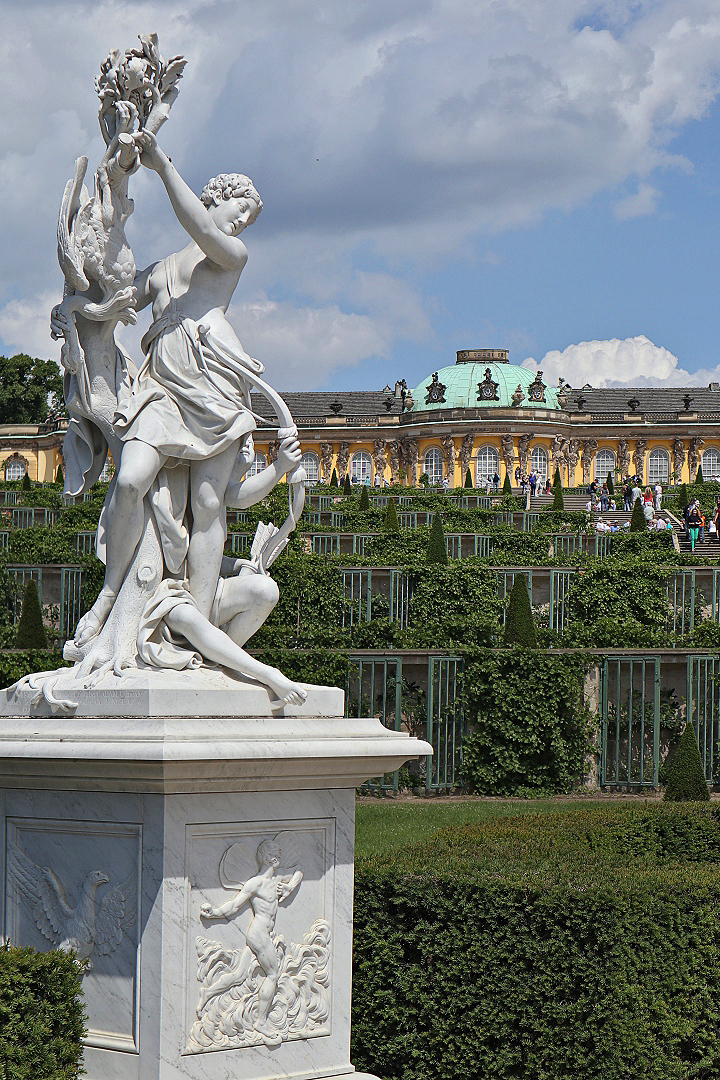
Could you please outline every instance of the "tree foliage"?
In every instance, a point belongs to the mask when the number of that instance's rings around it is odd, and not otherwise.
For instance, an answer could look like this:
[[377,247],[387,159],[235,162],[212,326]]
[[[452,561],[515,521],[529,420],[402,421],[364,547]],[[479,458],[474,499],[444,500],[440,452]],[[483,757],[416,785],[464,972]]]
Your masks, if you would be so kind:
[[647,521],[644,514],[642,502],[640,498],[636,498],[633,507],[630,525],[630,532],[647,532]]
[[329,486],[335,488],[339,487],[337,472],[335,468],[333,468],[330,480]]
[[512,484],[510,478],[509,473],[506,472],[505,478],[503,482],[502,491],[503,495],[507,495],[512,496]]
[[564,511],[564,498],[561,484],[558,484],[554,489],[553,503],[552,505],[553,511]]
[[697,472],[696,477],[695,483],[699,485],[704,483],[704,479],[702,469],[702,464],[699,464]]
[[426,562],[433,564],[448,564],[447,546],[445,539],[441,514],[436,513],[433,517],[426,553]]
[[360,496],[359,505],[359,510],[362,512],[366,512],[370,510],[370,506],[368,486],[363,484]]
[[15,644],[18,649],[46,649],[48,645],[47,637],[44,625],[36,580],[31,578],[26,582],[23,598],[21,616],[17,631]]
[[517,645],[531,649],[537,647],[537,634],[532,612],[526,576],[519,573],[515,575],[513,586],[510,593],[506,614],[503,641],[504,645]]
[[473,488],[473,483],[472,479],[471,470],[468,468],[466,472],[464,484],[465,488]]
[[392,532],[396,533],[400,531],[399,521],[398,520],[396,504],[395,500],[391,498],[388,502],[383,523],[383,530],[386,532]]
[[42,423],[47,420],[50,410],[59,407],[63,402],[62,379],[59,367],[54,361],[37,359],[24,354],[17,354],[11,357],[0,356],[0,424]]
[[352,494],[352,487],[350,477],[351,476],[346,472],[343,484],[343,496],[348,499]]

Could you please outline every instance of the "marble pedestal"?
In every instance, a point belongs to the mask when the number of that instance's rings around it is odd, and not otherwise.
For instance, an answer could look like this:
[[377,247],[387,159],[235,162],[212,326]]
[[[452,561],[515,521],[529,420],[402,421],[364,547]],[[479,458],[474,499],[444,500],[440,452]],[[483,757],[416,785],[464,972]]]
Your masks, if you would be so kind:
[[[276,1077],[317,1078],[352,1074],[349,1054],[355,786],[431,749],[426,744],[386,729],[376,719],[344,719],[341,690],[313,687],[304,706],[272,712],[265,690],[215,673],[203,673],[199,684],[164,675],[167,685],[144,685],[141,677],[114,692],[80,693],[74,716],[57,717],[26,694],[0,702],[0,797],[2,809],[3,932],[14,943],[49,948],[68,941],[91,962],[84,980],[89,1030],[84,1057],[88,1080],[269,1080]],[[200,906],[215,910],[231,901],[239,907],[225,917],[205,918]]]

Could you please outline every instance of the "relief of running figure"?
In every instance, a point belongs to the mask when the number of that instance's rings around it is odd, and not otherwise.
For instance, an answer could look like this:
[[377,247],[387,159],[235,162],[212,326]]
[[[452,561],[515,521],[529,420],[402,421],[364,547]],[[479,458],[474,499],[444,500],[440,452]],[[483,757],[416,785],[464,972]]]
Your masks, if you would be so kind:
[[[248,256],[239,234],[256,220],[263,203],[249,178],[239,174],[221,175],[208,182],[199,199],[182,179],[149,130],[141,130],[132,135],[143,165],[161,177],[178,220],[191,239],[185,248],[135,274],[136,310],[152,305],[153,322],[142,343],[145,361],[120,389],[114,427],[122,442],[122,451],[106,517],[106,576],[96,603],[79,622],[73,643],[79,652],[97,637],[111,612],[145,527],[143,502],[162,474],[170,494],[160,533],[168,576],[160,585],[144,616],[138,641],[141,658],[162,666],[185,667],[193,653],[182,647],[186,642],[206,659],[264,683],[282,704],[301,704],[307,692],[278,671],[250,657],[241,646],[268,616],[278,599],[276,584],[267,576],[261,550],[250,563],[224,559],[226,505],[243,508],[259,501],[301,460],[296,428],[280,429],[278,460],[260,475],[244,478],[252,463],[255,418],[250,408],[250,376],[264,368],[246,353],[225,315]],[[68,322],[56,309],[53,315],[53,331],[65,337]]]

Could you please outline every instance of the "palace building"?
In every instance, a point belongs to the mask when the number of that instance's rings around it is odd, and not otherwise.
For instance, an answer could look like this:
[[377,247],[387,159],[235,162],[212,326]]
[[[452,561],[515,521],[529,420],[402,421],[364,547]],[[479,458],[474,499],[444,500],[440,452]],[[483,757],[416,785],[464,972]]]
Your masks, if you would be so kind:
[[[565,487],[581,486],[594,478],[638,474],[646,484],[693,482],[701,464],[704,478],[720,477],[720,382],[704,387],[574,388],[562,378],[556,387],[547,386],[542,374],[510,363],[507,349],[474,349],[457,352],[456,362],[431,373],[412,391],[402,379],[380,391],[328,392],[288,392],[283,395],[298,425],[308,483],[329,482],[334,469],[341,483],[347,472],[355,482],[416,484],[424,472],[433,486],[448,478],[452,487],[462,486],[469,469],[474,484],[484,484],[487,475],[510,476],[514,485],[516,468],[527,474],[534,470],[543,480],[559,466]],[[20,479],[27,470],[32,480],[52,481],[62,460],[61,447],[67,421],[59,420],[42,425],[0,425],[0,467],[6,480]],[[274,430],[260,426],[255,434],[256,456],[254,471],[263,470],[278,451]],[[253,411],[269,416],[266,399],[252,395]]]

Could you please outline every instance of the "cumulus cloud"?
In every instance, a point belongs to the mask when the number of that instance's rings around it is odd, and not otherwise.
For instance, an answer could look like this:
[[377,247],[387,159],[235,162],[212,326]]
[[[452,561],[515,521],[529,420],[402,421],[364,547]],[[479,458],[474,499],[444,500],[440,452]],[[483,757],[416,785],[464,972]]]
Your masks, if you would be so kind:
[[720,381],[720,366],[691,373],[681,367],[678,358],[666,348],[656,345],[642,334],[634,338],[583,342],[571,345],[563,350],[551,350],[538,362],[529,357],[521,365],[535,371],[541,369],[550,384],[563,377],[577,389],[587,384],[597,388],[612,386],[703,386],[712,381]]
[[[184,52],[189,62],[175,109],[160,139],[196,190],[213,173],[239,168],[253,176],[266,202],[248,268],[250,295],[272,297],[298,332],[304,318],[313,343],[306,355],[312,377],[319,326],[347,341],[349,328],[356,328],[363,348],[331,349],[324,370],[358,362],[359,351],[382,356],[399,341],[432,339],[431,300],[422,280],[441,260],[470,256],[480,235],[537,220],[551,208],[572,209],[599,192],[634,191],[614,204],[619,219],[654,212],[660,197],[658,169],[680,164],[667,147],[686,122],[703,117],[719,92],[720,14],[716,0],[656,0],[651,5],[622,0],[589,8],[586,1],[488,0],[366,0],[361,5],[273,0],[229,4],[203,0],[102,0],[90,6],[77,0],[38,0],[22,5],[0,0],[3,22],[0,73],[0,188],[6,208],[0,252],[0,301],[8,303],[61,288],[54,256],[54,216],[75,155],[89,153],[92,167],[103,150],[97,131],[93,78],[110,47],[131,45],[135,33],[157,30],[165,54]],[[128,232],[141,263],[164,255],[182,240],[158,178],[140,174],[132,179],[137,208]],[[243,312],[258,329],[267,317]]]

